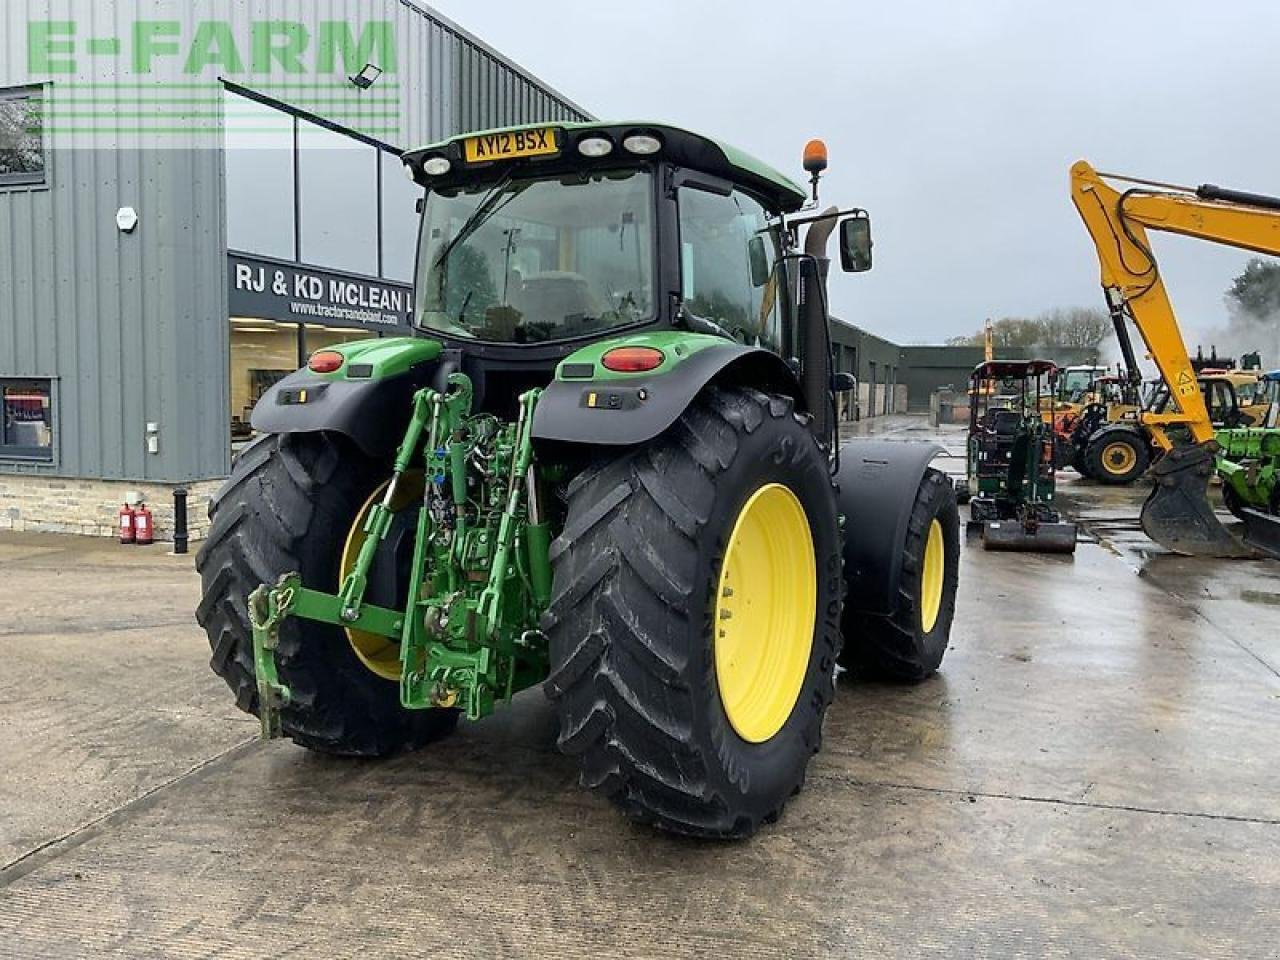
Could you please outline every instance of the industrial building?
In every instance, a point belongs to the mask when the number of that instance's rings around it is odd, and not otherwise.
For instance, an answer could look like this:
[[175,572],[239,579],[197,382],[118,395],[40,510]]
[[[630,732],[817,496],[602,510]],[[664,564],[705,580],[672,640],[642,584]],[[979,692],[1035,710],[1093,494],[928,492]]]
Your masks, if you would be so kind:
[[121,501],[138,494],[156,507],[159,536],[168,532],[172,488],[191,489],[193,532],[198,536],[205,497],[229,471],[234,446],[246,438],[248,413],[260,393],[318,347],[339,340],[404,333],[408,328],[419,190],[402,175],[399,150],[468,130],[519,123],[587,119],[587,112],[436,12],[409,0],[361,0],[338,5],[259,0],[227,5],[21,1],[6,5],[7,25],[0,39],[0,528],[111,534]]

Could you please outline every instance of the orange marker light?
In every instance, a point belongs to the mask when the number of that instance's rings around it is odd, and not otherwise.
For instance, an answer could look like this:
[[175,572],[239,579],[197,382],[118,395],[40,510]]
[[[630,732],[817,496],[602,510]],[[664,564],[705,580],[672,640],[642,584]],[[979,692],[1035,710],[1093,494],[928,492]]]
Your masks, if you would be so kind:
[[665,357],[662,351],[655,348],[644,346],[616,347],[605,353],[601,359],[602,366],[611,371],[628,373],[645,372],[658,368],[664,361]]
[[307,366],[312,372],[321,373],[329,373],[337,370],[344,364],[344,358],[342,354],[336,351],[328,350],[321,350],[311,355]]
[[812,139],[805,145],[803,155],[803,166],[806,171],[812,173],[820,173],[826,169],[828,164],[828,152],[825,143],[819,139]]

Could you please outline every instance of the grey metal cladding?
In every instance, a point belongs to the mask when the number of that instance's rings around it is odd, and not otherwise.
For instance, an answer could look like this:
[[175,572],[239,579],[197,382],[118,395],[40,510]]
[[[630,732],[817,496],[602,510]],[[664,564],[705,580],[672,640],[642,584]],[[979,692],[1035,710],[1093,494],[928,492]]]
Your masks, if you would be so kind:
[[[202,134],[171,134],[164,149],[50,149],[48,188],[0,190],[0,376],[52,377],[56,382],[55,461],[51,464],[0,463],[0,471],[175,482],[220,476],[229,470],[228,356],[223,156]],[[355,6],[364,18],[394,18],[399,43],[400,147],[429,142],[469,129],[524,122],[590,119],[584,110],[505,60],[481,41],[421,4],[407,0],[263,0],[254,4],[216,4],[216,17],[234,23],[265,6],[274,18],[310,23],[351,18]],[[61,0],[5,0],[0,6],[0,87],[59,82],[58,76],[31,76],[27,72],[26,23],[66,14]],[[126,36],[131,22],[157,16],[152,0],[121,0],[92,5],[91,23],[81,24],[83,36]],[[207,3],[163,3],[164,18],[193,21],[213,16]],[[120,233],[114,215],[121,206],[135,206],[142,220],[134,234]],[[146,453],[146,424],[160,424],[160,453]]]

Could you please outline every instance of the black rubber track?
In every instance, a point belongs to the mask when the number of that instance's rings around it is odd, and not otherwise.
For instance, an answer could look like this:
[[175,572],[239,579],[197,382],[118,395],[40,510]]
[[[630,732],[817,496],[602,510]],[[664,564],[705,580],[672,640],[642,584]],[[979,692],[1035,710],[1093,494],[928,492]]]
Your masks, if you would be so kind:
[[[329,434],[267,435],[240,453],[231,476],[210,505],[211,531],[196,560],[204,591],[196,616],[208,635],[212,651],[211,668],[229,684],[241,709],[257,715],[258,703],[246,602],[249,593],[261,583],[273,583],[284,572],[299,571],[306,586],[331,592],[337,589],[340,552],[353,519],[375,486],[387,477],[387,467],[369,460],[344,438]],[[334,626],[291,618],[282,625],[277,658],[281,680],[290,687],[294,700],[282,713],[282,731],[299,745],[325,753],[371,756],[417,747],[453,730],[457,711],[407,711],[400,707],[397,684],[372,674],[355,656],[343,631]]]
[[[544,687],[560,713],[560,748],[580,758],[582,784],[603,792],[630,817],[681,833],[710,837],[744,837],[778,816],[787,799],[801,787],[807,762],[820,746],[822,717],[832,698],[843,586],[834,491],[827,461],[790,399],[754,391],[711,388],[659,440],[587,469],[569,484],[566,526],[553,545],[554,595],[543,625],[550,639],[552,672]],[[800,499],[810,519],[818,578],[818,614],[808,673],[791,717],[774,737],[757,745],[739,739],[723,712],[716,681],[711,633],[720,563],[732,525],[749,493],[768,482],[784,482]]]
[[[840,664],[855,674],[913,682],[924,680],[938,670],[946,650],[954,614],[959,571],[959,515],[953,488],[946,474],[929,467],[920,483],[910,517],[903,552],[898,560],[902,565],[896,611],[887,616],[847,610],[844,623],[845,642]],[[922,628],[919,604],[924,553],[930,524],[936,518],[940,521],[944,540],[944,577],[942,602],[933,629],[926,633]]]

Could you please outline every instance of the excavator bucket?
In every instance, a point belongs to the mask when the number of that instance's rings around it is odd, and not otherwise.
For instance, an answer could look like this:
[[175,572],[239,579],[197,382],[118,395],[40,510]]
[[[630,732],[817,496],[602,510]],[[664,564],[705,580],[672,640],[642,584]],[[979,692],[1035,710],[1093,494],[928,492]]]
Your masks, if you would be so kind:
[[1154,541],[1172,552],[1184,555],[1232,558],[1253,556],[1253,552],[1234,538],[1219,522],[1208,499],[1208,483],[1214,472],[1215,461],[1213,447],[1208,444],[1173,448],[1150,469],[1156,485],[1142,507],[1140,518],[1142,529]]
[[1246,508],[1241,512],[1245,525],[1245,544],[1269,558],[1280,559],[1280,517],[1250,508]]
[[1017,520],[988,521],[983,527],[982,534],[983,546],[985,550],[1054,553],[1075,553],[1078,529],[1075,524],[1062,522],[1040,523],[1030,530]]

